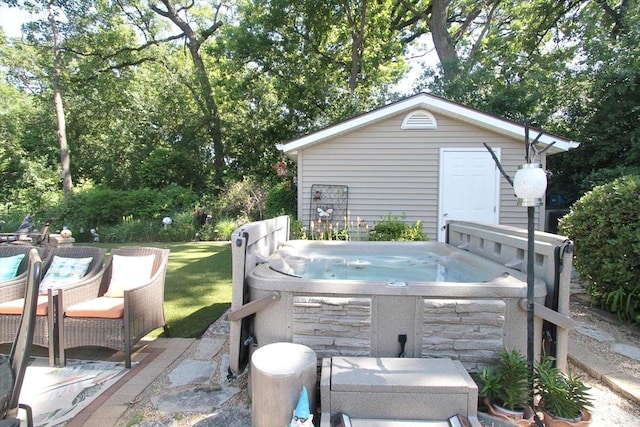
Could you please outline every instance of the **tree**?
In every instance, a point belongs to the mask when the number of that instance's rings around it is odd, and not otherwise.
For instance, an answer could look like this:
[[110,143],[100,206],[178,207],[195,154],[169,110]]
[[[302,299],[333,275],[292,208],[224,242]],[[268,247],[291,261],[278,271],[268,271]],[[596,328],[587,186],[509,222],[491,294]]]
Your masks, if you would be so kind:
[[570,203],[576,200],[595,184],[605,184],[594,177],[608,176],[613,179],[627,172],[640,169],[640,63],[640,36],[637,31],[640,21],[640,3],[622,0],[616,3],[600,1],[588,4],[581,10],[580,19],[573,23],[576,37],[584,41],[579,52],[581,58],[576,67],[576,84],[571,92],[565,94],[567,101],[563,116],[564,129],[582,143],[575,151],[551,157],[549,167],[554,175],[550,183],[552,190],[564,194]]
[[70,194],[73,184],[70,168],[70,156],[66,133],[65,115],[61,92],[62,54],[62,41],[58,26],[58,17],[63,12],[57,0],[42,0],[34,2],[24,2],[12,1],[8,2],[8,6],[20,6],[38,13],[46,14],[46,26],[41,21],[30,24],[30,36],[32,40],[39,37],[49,45],[53,54],[50,78],[50,83],[53,89],[53,102],[57,125],[57,139],[59,147],[60,161],[60,174],[62,181],[63,193],[66,197]]
[[50,26],[52,39],[54,61],[52,81],[53,90],[54,94],[53,98],[56,118],[57,120],[57,132],[60,151],[61,174],[63,194],[67,197],[71,194],[73,183],[70,167],[70,158],[66,132],[66,123],[61,91],[62,55],[61,41],[56,20],[55,1],[49,0],[47,3],[47,18]]
[[201,47],[222,25],[222,21],[217,19],[222,7],[221,2],[216,8],[212,23],[207,27],[199,31],[195,31],[187,20],[183,19],[181,15],[186,13],[195,6],[195,2],[191,2],[189,6],[177,6],[170,0],[161,0],[162,8],[154,4],[150,5],[151,9],[160,16],[168,19],[179,28],[185,38],[193,63],[196,80],[199,90],[193,94],[200,108],[213,146],[214,157],[215,183],[219,190],[223,185],[224,147],[222,141],[221,122],[217,104],[214,98],[214,93],[201,52]]

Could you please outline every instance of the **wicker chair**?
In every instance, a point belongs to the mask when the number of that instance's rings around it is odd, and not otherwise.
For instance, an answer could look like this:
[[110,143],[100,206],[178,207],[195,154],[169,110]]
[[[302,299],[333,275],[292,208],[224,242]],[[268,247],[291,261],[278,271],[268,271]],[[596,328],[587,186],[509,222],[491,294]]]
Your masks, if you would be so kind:
[[[46,252],[46,260],[43,264],[43,277],[51,265],[55,255],[67,258],[93,258],[82,280],[75,283],[84,284],[94,281],[100,282],[101,276],[104,271],[104,264],[105,250],[101,248],[76,246],[72,247],[53,248]],[[43,293],[39,298],[40,303],[46,299],[46,314],[42,313],[36,316],[35,329],[33,344],[48,348],[50,365],[55,365],[56,345],[55,301],[57,294],[57,289],[49,289],[46,298]],[[0,312],[0,343],[8,343],[14,340],[20,321],[20,314],[10,314]],[[26,281],[9,286],[0,286],[0,304],[5,303],[14,306],[24,297]],[[17,250],[30,248],[18,246],[11,246]]]
[[[59,290],[58,299],[58,314],[60,353],[60,362],[65,364],[65,349],[86,346],[104,347],[125,352],[125,367],[131,368],[131,354],[133,345],[154,329],[164,327],[165,335],[169,335],[164,313],[164,287],[169,250],[149,247],[125,247],[113,249],[100,284],[87,286],[70,286]],[[130,284],[121,290],[122,297],[106,295],[116,275],[122,278],[123,270],[118,271],[118,265],[114,268],[114,255],[132,260],[153,255],[150,277]],[[117,310],[107,315],[103,303],[109,304]],[[133,273],[125,270],[124,275]],[[92,307],[88,312],[86,307]]]
[[17,417],[19,408],[26,410],[26,423],[28,427],[34,427],[32,409],[28,405],[19,403],[19,399],[26,370],[29,360],[34,332],[39,284],[42,276],[41,272],[42,262],[37,249],[30,248],[28,258],[28,269],[23,312],[20,316],[19,326],[17,330],[9,356],[7,364],[3,364],[0,374],[0,388],[2,395],[0,395],[0,425],[4,427],[21,426]]

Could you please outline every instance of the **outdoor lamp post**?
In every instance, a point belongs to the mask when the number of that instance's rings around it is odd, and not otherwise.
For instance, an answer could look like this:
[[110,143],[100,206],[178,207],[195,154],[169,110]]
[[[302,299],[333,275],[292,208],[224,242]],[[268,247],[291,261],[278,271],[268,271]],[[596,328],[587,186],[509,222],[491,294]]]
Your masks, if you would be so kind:
[[547,185],[547,179],[546,174],[540,163],[527,163],[522,165],[516,173],[513,182],[513,186],[515,193],[519,200],[518,205],[527,207],[528,219],[527,262],[527,361],[529,370],[528,377],[528,382],[530,393],[530,403],[532,410],[534,407],[533,378],[534,374],[534,282],[534,256],[535,230],[534,226],[535,216],[535,206],[541,206]]
[[520,206],[532,207],[541,206],[547,185],[547,181],[546,174],[540,163],[527,163],[520,166],[514,178],[513,185],[516,196],[518,197]]

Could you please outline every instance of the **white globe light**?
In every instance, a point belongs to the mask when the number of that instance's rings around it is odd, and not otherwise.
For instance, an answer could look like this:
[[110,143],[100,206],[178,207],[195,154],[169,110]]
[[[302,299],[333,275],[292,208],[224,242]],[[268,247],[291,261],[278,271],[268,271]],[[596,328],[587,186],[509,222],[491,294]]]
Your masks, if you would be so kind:
[[521,165],[515,176],[513,185],[516,196],[519,198],[519,205],[524,206],[540,206],[546,190],[547,184],[547,178],[545,172],[540,163],[530,163]]
[[164,217],[162,221],[165,226],[172,224],[172,220],[171,218],[167,216],[168,217]]

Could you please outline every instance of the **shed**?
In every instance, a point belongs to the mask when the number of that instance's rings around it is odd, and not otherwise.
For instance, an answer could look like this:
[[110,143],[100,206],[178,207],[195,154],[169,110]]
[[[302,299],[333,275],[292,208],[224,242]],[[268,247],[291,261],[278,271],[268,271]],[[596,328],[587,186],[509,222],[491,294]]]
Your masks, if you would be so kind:
[[[353,236],[390,215],[411,223],[422,221],[424,231],[434,240],[444,241],[447,220],[461,220],[526,227],[528,209],[518,206],[512,187],[501,174],[484,143],[491,147],[507,174],[513,177],[521,164],[525,163],[525,125],[474,109],[431,94],[420,93],[321,129],[282,144],[279,148],[297,164],[298,204],[298,218],[309,228],[330,224],[339,229],[349,227]],[[540,161],[545,168],[546,156],[576,148],[579,143],[530,128],[530,139],[538,138],[538,148],[551,145],[541,156]],[[537,208],[536,229],[544,229],[545,207]]]

